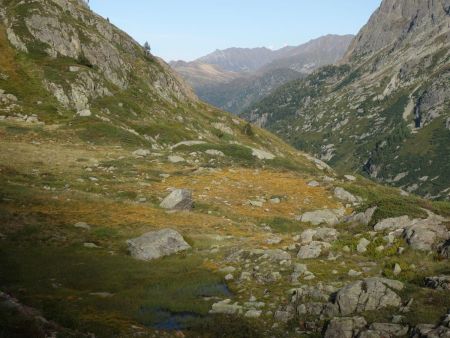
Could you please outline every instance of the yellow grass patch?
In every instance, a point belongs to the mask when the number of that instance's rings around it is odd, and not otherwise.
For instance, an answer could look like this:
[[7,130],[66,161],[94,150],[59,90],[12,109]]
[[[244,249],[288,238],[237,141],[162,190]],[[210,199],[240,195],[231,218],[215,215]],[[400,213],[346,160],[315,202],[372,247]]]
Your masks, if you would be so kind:
[[[199,202],[218,207],[223,211],[244,216],[257,218],[276,217],[290,218],[304,211],[325,208],[339,208],[340,204],[329,198],[330,194],[324,187],[311,187],[307,186],[308,181],[291,172],[281,172],[270,170],[259,170],[239,168],[218,170],[210,172],[204,171],[187,175],[170,177],[163,182],[151,186],[162,196],[166,194],[169,187],[193,189],[194,199]],[[265,200],[262,207],[252,206],[248,201],[255,201],[259,199]],[[270,198],[280,197],[281,203],[271,203]]]

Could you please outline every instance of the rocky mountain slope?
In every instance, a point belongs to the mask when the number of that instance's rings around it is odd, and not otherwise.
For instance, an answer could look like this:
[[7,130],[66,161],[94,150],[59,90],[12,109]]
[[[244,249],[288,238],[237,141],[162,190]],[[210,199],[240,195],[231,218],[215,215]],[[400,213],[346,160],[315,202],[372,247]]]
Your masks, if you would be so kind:
[[312,152],[337,168],[365,173],[378,180],[430,198],[449,199],[450,187],[450,123],[450,93],[448,86],[450,73],[449,34],[450,20],[448,0],[426,1],[385,0],[353,41],[342,63],[337,66],[322,68],[304,80],[289,83],[247,110],[243,116],[270,129],[300,149]]
[[0,0],[0,337],[283,337],[396,336],[445,337],[449,332],[449,202],[433,202],[350,175],[339,176],[323,162],[294,149],[266,131],[199,101],[189,88],[161,60],[145,52],[133,39],[90,10],[83,1],[74,0],[48,0],[34,1]]
[[[252,49],[245,49],[235,48],[222,51],[217,51],[209,55],[189,63],[180,62],[172,62],[171,66],[192,86],[200,98],[217,107],[235,113],[239,113],[255,102],[267,95],[286,82],[303,77],[319,67],[339,61],[345,52],[353,37],[349,35],[342,36],[334,35],[327,35],[296,47],[290,46],[273,51],[264,48]],[[204,71],[211,68],[215,71]]]

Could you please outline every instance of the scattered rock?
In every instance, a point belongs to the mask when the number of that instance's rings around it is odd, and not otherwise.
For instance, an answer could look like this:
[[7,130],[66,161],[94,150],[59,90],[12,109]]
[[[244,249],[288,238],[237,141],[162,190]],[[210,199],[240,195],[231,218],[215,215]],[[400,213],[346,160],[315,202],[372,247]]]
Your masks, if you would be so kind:
[[425,280],[425,286],[431,288],[441,290],[450,290],[450,276],[437,276],[433,277],[426,277]]
[[249,203],[251,206],[256,207],[261,207],[263,206],[263,202],[258,200],[250,200]]
[[213,156],[225,156],[225,154],[221,151],[213,149],[209,149],[204,152],[207,154]]
[[286,323],[287,322],[294,317],[295,311],[294,307],[292,305],[288,305],[278,309],[274,314],[274,318],[277,322],[278,321]]
[[395,276],[399,275],[400,274],[402,270],[399,264],[397,262],[394,266],[393,272]]
[[150,150],[144,149],[140,149],[133,151],[132,155],[139,157],[143,157],[147,156],[151,154]]
[[358,243],[357,248],[357,252],[362,253],[366,252],[367,251],[367,247],[371,242],[365,238],[361,238]]
[[345,218],[345,222],[352,224],[356,224],[369,225],[370,222],[377,208],[376,206],[374,207],[369,208],[364,212],[353,214]]
[[362,317],[342,317],[340,318],[333,318],[328,325],[324,337],[327,338],[352,338],[357,337],[359,333],[367,324],[366,320]]
[[175,189],[160,203],[160,207],[165,209],[176,210],[191,210],[193,206],[192,191],[187,189]]
[[350,203],[354,203],[358,201],[358,199],[353,195],[344,189],[340,187],[336,187],[334,191],[334,196],[339,199]]
[[172,163],[178,163],[187,161],[182,157],[177,155],[171,155],[169,156],[168,157],[168,161]]
[[242,313],[242,306],[238,305],[238,303],[231,304],[231,300],[230,299],[227,299],[223,300],[213,304],[211,309],[208,313],[215,314],[238,314]]
[[449,259],[450,257],[450,239],[438,245],[438,253],[442,258]]
[[372,323],[369,327],[369,329],[374,331],[380,335],[380,337],[402,337],[406,335],[408,333],[409,327],[398,324],[390,323]]
[[361,275],[363,273],[352,269],[351,268],[348,272],[348,276],[353,277],[357,277]]
[[413,224],[405,230],[404,235],[405,240],[412,248],[416,250],[427,251],[431,251],[434,247],[436,243],[448,240],[450,238],[449,233],[445,225],[435,221],[431,219],[426,219],[422,220],[414,220]]
[[330,243],[317,241],[313,241],[309,243],[300,247],[300,249],[297,255],[298,258],[303,259],[310,259],[319,257],[322,253],[322,251],[331,248],[331,247]]
[[317,227],[319,228],[307,229],[301,233],[300,237],[301,241],[303,244],[307,244],[315,240],[327,242],[331,242],[337,240],[339,234],[337,230],[333,228],[323,227]]
[[268,249],[263,251],[263,256],[260,257],[275,261],[280,261],[287,260],[287,261],[291,260],[291,255],[287,252],[280,249],[274,249],[272,250]]
[[356,177],[352,175],[347,175],[349,174],[345,175],[344,174],[344,178],[349,181],[356,181]]
[[374,226],[374,230],[377,231],[383,231],[387,230],[392,231],[399,229],[403,229],[409,226],[411,222],[411,221],[408,216],[399,216],[401,217],[387,218],[380,221]]
[[259,318],[261,315],[262,311],[260,310],[251,309],[247,311],[244,316],[248,318]]
[[77,112],[77,114],[78,116],[83,117],[88,117],[92,115],[91,111],[88,109],[84,109]]
[[329,209],[324,209],[322,210],[318,210],[314,211],[306,212],[299,217],[297,217],[297,221],[298,220],[305,223],[310,223],[313,225],[318,225],[323,223],[331,226],[336,225],[339,221],[337,216],[335,212]]
[[230,273],[228,274],[223,278],[227,281],[229,281],[234,279],[234,276]]
[[91,228],[92,227],[88,224],[84,222],[76,222],[78,223],[74,224],[74,227],[79,228],[85,229],[86,230],[90,230]]
[[228,274],[232,273],[236,271],[236,268],[232,266],[229,266],[225,267],[219,270],[219,272],[223,273]]
[[272,238],[268,238],[266,241],[267,244],[272,245],[281,243],[282,239],[281,237],[270,237]]
[[171,149],[174,149],[180,146],[190,146],[203,144],[207,143],[205,141],[193,140],[191,141],[183,141],[176,144],[171,147]]
[[113,294],[108,292],[92,292],[88,294],[91,294],[89,295],[96,296],[102,298],[108,298],[113,296]]
[[348,315],[353,313],[357,313],[381,309],[387,307],[399,307],[401,304],[401,298],[392,290],[401,290],[403,287],[403,283],[385,278],[373,277],[355,282],[344,287],[337,292],[335,302],[338,306],[341,315]]
[[83,244],[84,247],[89,248],[100,248],[99,246],[94,243],[88,242],[87,242]]
[[127,240],[128,248],[130,253],[134,258],[142,260],[150,260],[173,254],[185,250],[190,249],[191,247],[178,232],[172,229],[163,229],[158,231],[154,231],[146,233],[139,237],[133,239]]
[[312,187],[316,187],[320,185],[319,182],[318,182],[314,180],[309,182],[308,181],[308,186]]
[[276,156],[269,152],[264,150],[256,149],[252,148],[252,155],[256,157],[261,160],[271,160],[275,158],[275,157]]
[[441,326],[437,326],[430,324],[418,324],[414,329],[411,335],[412,338],[446,338],[450,337],[450,328],[448,327]]

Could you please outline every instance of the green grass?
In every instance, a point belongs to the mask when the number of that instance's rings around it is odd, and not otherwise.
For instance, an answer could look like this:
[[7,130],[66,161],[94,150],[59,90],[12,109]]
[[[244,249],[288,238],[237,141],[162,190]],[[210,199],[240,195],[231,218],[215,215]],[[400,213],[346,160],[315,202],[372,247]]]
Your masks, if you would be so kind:
[[291,233],[298,232],[302,230],[302,228],[299,222],[294,220],[289,219],[280,217],[276,217],[268,220],[264,220],[263,224],[267,225],[271,228],[276,232],[281,233]]
[[[201,258],[183,254],[169,257],[150,262],[144,262],[122,255],[112,255],[99,249],[86,249],[76,246],[63,248],[45,247],[13,246],[1,245],[0,250],[0,283],[5,291],[9,292],[28,304],[42,311],[44,316],[52,319],[66,327],[96,333],[100,338],[121,332],[124,324],[135,322],[151,326],[156,324],[158,319],[156,309],[163,309],[173,312],[192,312],[205,315],[211,304],[201,299],[205,292],[213,292],[209,296],[221,295],[221,289],[212,287],[220,282],[220,278],[203,268]],[[90,295],[91,292],[108,292],[114,295],[105,299]],[[51,285],[60,285],[57,289]],[[176,278],[182,274],[183,278]]]

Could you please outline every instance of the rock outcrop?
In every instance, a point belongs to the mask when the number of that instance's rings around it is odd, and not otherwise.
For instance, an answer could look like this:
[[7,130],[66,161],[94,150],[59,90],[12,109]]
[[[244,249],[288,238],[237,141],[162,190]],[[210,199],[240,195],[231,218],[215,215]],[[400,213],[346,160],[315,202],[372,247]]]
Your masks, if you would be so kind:
[[146,233],[139,237],[133,239],[127,240],[128,250],[132,257],[141,260],[151,260],[156,259],[182,251],[190,249],[191,247],[178,232],[172,229],[164,229]]
[[160,203],[160,207],[171,210],[191,210],[193,206],[192,192],[187,189],[175,189]]
[[337,292],[335,302],[341,315],[345,316],[355,313],[360,313],[366,311],[378,310],[387,307],[399,307],[401,304],[401,298],[397,295],[395,291],[399,291],[403,289],[403,283],[397,281],[384,278],[373,277],[347,285]]

